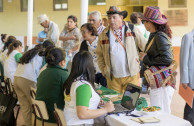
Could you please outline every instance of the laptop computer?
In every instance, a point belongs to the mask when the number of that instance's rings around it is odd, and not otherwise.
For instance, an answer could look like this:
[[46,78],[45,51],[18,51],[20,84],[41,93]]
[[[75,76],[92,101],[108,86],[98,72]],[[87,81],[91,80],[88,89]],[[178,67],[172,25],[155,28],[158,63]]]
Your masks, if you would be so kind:
[[129,113],[133,111],[135,109],[137,101],[140,95],[141,87],[129,83],[126,88],[124,93],[120,104],[114,104],[115,110],[112,112],[108,114],[113,114],[126,112]]

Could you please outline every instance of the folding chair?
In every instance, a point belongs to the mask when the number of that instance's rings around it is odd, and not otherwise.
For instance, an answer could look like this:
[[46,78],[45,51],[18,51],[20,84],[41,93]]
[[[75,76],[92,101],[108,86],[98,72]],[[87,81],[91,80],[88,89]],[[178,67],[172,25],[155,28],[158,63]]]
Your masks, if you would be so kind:
[[67,126],[66,120],[64,114],[64,112],[60,109],[57,108],[56,104],[53,106],[55,106],[55,110],[54,113],[55,119],[58,125],[59,126]]
[[[13,96],[17,98],[16,91],[15,93],[14,87],[12,83],[10,78],[5,77],[4,83],[10,84],[9,85],[10,88],[6,90],[8,90],[8,93],[13,93]],[[20,108],[20,106],[18,102],[16,105],[18,108],[16,112],[16,116],[15,119],[16,123],[15,123],[17,126],[17,119],[19,114]]]
[[32,98],[31,101],[32,99],[32,103],[33,111],[35,115],[34,122],[34,126],[36,126],[36,119],[37,117],[41,119],[42,123],[42,126],[44,126],[44,120],[48,120],[49,118],[49,116],[47,110],[46,105],[44,101],[36,100]]
[[35,99],[36,95],[36,89],[32,87],[31,86],[30,92],[32,100],[33,99]]

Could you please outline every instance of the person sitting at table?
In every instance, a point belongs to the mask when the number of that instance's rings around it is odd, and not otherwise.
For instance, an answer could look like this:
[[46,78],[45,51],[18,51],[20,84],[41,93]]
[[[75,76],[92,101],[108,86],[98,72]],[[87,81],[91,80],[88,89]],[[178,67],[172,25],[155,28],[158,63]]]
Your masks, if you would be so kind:
[[[63,110],[65,105],[64,98],[63,85],[69,74],[68,70],[64,69],[62,68],[64,68],[66,64],[66,59],[65,61],[66,56],[65,52],[62,49],[53,47],[52,49],[51,47],[46,56],[46,62],[48,65],[46,69],[40,73],[37,83],[36,100],[41,100],[45,102],[49,117],[49,120],[45,120],[45,122],[44,124],[47,126],[57,126],[56,121],[54,117],[53,111],[55,102],[58,108]],[[40,120],[37,120],[37,122],[40,126],[42,123]]]
[[64,85],[65,96],[65,105],[64,114],[66,118],[67,124],[68,125],[79,125],[79,126],[83,125],[92,126],[94,123],[94,119],[107,113],[110,112],[114,111],[114,106],[112,102],[110,101],[104,105],[104,107],[100,109],[97,109],[98,106],[100,102],[100,97],[96,92],[94,87],[95,75],[93,61],[92,55],[87,51],[81,51],[76,54],[73,59],[72,65],[71,72]]
[[90,52],[93,58],[93,61],[96,73],[95,76],[95,83],[100,84],[105,87],[107,86],[107,82],[105,77],[102,74],[98,66],[97,61],[96,49],[98,42],[98,33],[96,28],[93,24],[89,23],[88,23],[81,25],[81,30],[82,36],[84,40],[81,44],[80,49],[80,51],[84,51],[82,50],[88,51]]

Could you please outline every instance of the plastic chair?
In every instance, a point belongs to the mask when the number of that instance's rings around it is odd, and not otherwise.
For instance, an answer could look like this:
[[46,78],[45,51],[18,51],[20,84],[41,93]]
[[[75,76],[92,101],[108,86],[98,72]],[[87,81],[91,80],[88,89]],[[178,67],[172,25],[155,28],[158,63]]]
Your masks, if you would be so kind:
[[55,110],[54,113],[55,119],[57,123],[58,126],[67,126],[66,120],[64,114],[64,113],[61,109],[57,108],[56,104],[53,106],[55,106]]
[[31,101],[32,99],[32,104],[34,115],[35,113],[34,126],[36,126],[36,119],[37,117],[41,119],[42,121],[42,126],[44,126],[44,120],[48,120],[49,118],[49,116],[47,110],[46,105],[44,101],[36,100],[32,98]]

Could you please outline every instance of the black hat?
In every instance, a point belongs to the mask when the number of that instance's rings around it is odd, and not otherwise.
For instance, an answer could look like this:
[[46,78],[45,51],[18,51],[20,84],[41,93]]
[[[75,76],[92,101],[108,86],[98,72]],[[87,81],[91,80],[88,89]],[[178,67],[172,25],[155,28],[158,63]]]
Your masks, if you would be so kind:
[[110,6],[109,10],[107,11],[107,15],[116,14],[122,15],[123,17],[123,19],[127,17],[128,13],[125,9],[125,11],[121,11],[119,7],[118,9],[116,6]]

